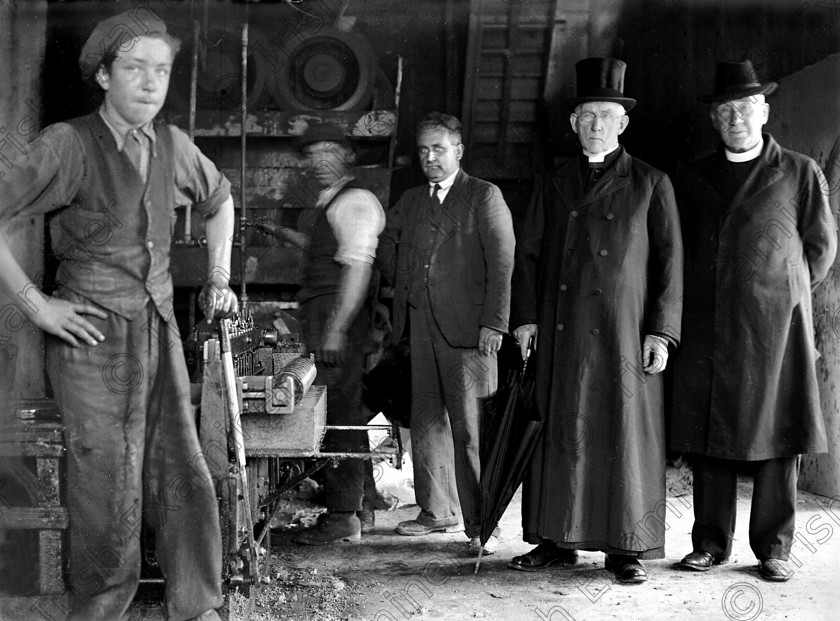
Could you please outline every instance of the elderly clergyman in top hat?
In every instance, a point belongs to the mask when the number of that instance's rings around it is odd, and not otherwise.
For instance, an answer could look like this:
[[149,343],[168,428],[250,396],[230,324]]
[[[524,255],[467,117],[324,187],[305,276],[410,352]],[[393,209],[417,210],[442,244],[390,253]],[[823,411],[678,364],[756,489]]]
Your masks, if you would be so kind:
[[662,374],[671,348],[678,346],[682,289],[682,249],[679,218],[670,181],[666,175],[628,154],[617,140],[629,123],[627,113],[637,102],[623,95],[624,62],[608,58],[588,58],[577,63],[577,95],[570,121],[582,147],[580,154],[561,163],[540,185],[517,241],[512,303],[513,334],[524,354],[530,338],[535,339],[537,405],[547,423],[523,488],[523,539],[537,545],[531,552],[514,558],[508,566],[521,571],[539,571],[556,564],[574,564],[579,550],[605,551],[605,564],[622,583],[643,583],[648,577],[639,560],[664,558],[665,444]]
[[794,531],[799,454],[827,451],[817,380],[811,292],[825,277],[835,257],[837,244],[836,223],[828,204],[826,179],[812,158],[784,149],[761,128],[768,122],[769,105],[764,99],[776,89],[776,83],[759,81],[750,61],[718,64],[713,94],[699,98],[710,105],[710,119],[722,142],[717,151],[693,164],[677,183],[686,247],[686,289],[682,344],[676,360],[671,448],[698,456],[694,466],[694,502],[693,551],[680,562],[688,570],[706,571],[730,557],[735,525],[738,469],[747,464],[755,476],[749,530],[750,547],[760,562],[760,576],[769,581],[785,581],[793,574],[787,563]]
[[221,606],[221,538],[216,496],[196,432],[184,355],[173,312],[169,254],[175,205],[191,203],[205,219],[208,251],[207,280],[198,301],[207,318],[235,313],[238,301],[228,285],[233,216],[229,182],[178,128],[154,120],[166,97],[173,60],[179,45],[156,14],[136,9],[99,22],[83,48],[79,61],[82,77],[96,83],[104,92],[104,102],[94,113],[47,127],[36,141],[20,147],[24,153],[0,181],[0,226],[12,219],[53,212],[51,248],[60,261],[56,278],[59,286],[51,297],[42,293],[11,254],[6,240],[0,234],[0,285],[32,323],[46,333],[47,372],[65,429],[69,526],[69,610],[63,610],[63,601],[41,598],[37,605],[43,618],[113,621],[124,617],[137,588],[141,565],[140,526],[143,519],[155,530],[157,558],[166,582],[166,619],[220,619],[214,609]]

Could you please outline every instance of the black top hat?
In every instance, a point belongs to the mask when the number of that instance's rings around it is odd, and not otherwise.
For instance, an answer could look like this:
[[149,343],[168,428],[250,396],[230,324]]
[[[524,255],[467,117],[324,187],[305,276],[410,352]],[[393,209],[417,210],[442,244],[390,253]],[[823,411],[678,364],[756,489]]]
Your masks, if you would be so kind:
[[739,62],[722,62],[717,65],[714,88],[714,92],[709,95],[702,95],[697,98],[701,101],[711,103],[739,99],[753,95],[761,94],[768,95],[774,92],[779,85],[775,82],[761,83],[750,60]]
[[623,92],[626,63],[617,59],[596,57],[582,60],[576,63],[577,85],[577,96],[571,103],[572,109],[585,102],[612,102],[620,104],[629,112],[636,104],[635,99],[625,97]]

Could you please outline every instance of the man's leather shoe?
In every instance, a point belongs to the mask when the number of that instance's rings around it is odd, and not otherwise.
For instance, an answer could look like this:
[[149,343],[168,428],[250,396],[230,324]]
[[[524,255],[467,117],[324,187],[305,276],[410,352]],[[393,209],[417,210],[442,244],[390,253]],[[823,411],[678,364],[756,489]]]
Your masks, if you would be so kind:
[[541,543],[530,552],[513,558],[508,564],[509,568],[520,571],[533,572],[545,570],[554,565],[560,564],[571,565],[577,563],[578,553],[574,550],[558,548],[554,543]]
[[487,556],[495,554],[498,546],[498,537],[492,534],[482,548],[481,544],[480,537],[472,537],[468,544],[468,549],[469,553],[475,556],[479,555],[479,550],[481,550],[483,556]]
[[302,531],[292,540],[296,543],[315,546],[342,543],[355,543],[361,540],[361,523],[355,512],[336,512],[320,515],[315,527]]
[[794,572],[790,567],[788,562],[784,560],[769,558],[760,561],[760,576],[767,581],[778,582],[784,582],[790,579]]
[[646,571],[637,558],[623,555],[613,555],[607,554],[605,561],[605,568],[613,571],[618,581],[629,584],[646,582],[647,578]]
[[708,571],[712,566],[724,563],[725,559],[718,559],[711,553],[703,551],[693,551],[684,557],[678,565],[682,568],[697,571]]
[[404,521],[399,523],[395,530],[398,534],[406,536],[422,536],[438,532],[451,533],[458,533],[464,531],[464,525],[460,521],[454,524],[437,526],[426,526],[415,519]]
[[464,525],[461,519],[457,516],[453,516],[449,518],[437,519],[432,518],[425,510],[421,510],[416,519],[404,521],[399,523],[395,530],[397,534],[408,536],[421,536],[431,534],[436,532],[455,533],[464,532]]
[[221,621],[221,618],[215,610],[211,609],[193,618],[189,621]]

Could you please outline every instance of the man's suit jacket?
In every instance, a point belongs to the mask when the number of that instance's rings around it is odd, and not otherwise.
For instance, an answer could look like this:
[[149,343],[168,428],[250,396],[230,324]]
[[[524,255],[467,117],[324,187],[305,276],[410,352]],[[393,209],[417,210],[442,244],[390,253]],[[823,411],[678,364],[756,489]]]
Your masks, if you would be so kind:
[[498,187],[469,175],[460,170],[441,207],[436,207],[429,196],[429,185],[408,189],[388,214],[386,227],[380,239],[377,263],[395,288],[393,316],[394,338],[399,339],[404,331],[408,304],[419,306],[419,296],[428,294],[434,318],[447,341],[452,347],[477,347],[479,328],[485,326],[503,332],[507,332],[510,306],[510,290],[515,242],[510,212]]

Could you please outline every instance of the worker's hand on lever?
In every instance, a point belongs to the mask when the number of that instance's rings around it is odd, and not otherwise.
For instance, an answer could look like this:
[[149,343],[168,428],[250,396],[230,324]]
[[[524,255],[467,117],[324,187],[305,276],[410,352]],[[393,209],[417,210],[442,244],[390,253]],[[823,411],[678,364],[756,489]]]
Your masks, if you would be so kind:
[[521,354],[523,360],[526,360],[528,347],[533,338],[533,348],[536,349],[537,328],[537,324],[525,324],[516,328],[513,332],[513,336],[516,343],[519,346]]
[[330,327],[324,336],[320,351],[316,353],[316,360],[318,360],[327,366],[339,366],[343,364],[347,345],[347,335],[346,331]]
[[104,335],[87,320],[86,315],[92,316],[101,319],[107,319],[107,313],[103,309],[88,303],[79,303],[42,295],[40,298],[27,298],[30,304],[37,306],[36,310],[29,315],[33,323],[42,330],[59,337],[74,347],[79,347],[83,342],[93,347],[105,339]]
[[212,323],[213,318],[224,318],[234,316],[238,311],[238,300],[235,294],[230,287],[227,279],[214,276],[207,280],[200,293],[198,299],[199,307],[204,314],[208,323]]

